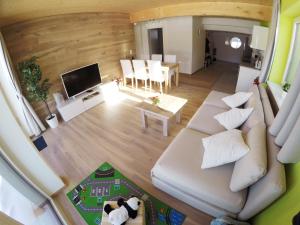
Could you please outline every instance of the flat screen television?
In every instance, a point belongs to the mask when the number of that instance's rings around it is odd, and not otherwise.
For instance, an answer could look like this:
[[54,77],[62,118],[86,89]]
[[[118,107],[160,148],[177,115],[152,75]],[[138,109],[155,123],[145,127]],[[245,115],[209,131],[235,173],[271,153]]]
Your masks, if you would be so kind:
[[101,78],[99,70],[98,64],[93,64],[87,66],[76,69],[68,72],[61,75],[62,80],[66,93],[68,97],[69,98],[73,97],[77,95],[95,87],[101,83]]

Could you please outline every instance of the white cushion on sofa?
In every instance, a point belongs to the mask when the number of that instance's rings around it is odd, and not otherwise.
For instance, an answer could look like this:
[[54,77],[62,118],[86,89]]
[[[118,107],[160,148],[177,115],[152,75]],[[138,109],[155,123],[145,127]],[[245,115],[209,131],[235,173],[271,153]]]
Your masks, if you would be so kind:
[[152,176],[157,178],[187,194],[201,201],[207,202],[216,207],[232,213],[238,213],[243,208],[247,194],[246,190],[239,192],[232,192],[229,188],[230,180],[234,165],[232,163],[218,167],[206,170],[202,170],[200,167],[199,160],[202,161],[204,151],[202,143],[202,138],[207,137],[207,135],[190,129],[184,128],[179,133],[161,156],[152,170]]
[[218,121],[213,118],[214,115],[221,113],[226,111],[227,110],[217,107],[203,104],[196,112],[188,124],[187,127],[210,135],[218,133],[227,130],[221,125],[220,125]]
[[258,123],[247,133],[246,138],[246,142],[250,149],[249,153],[244,157],[237,161],[236,161],[233,172],[230,184],[230,189],[233,191],[239,191],[244,189],[257,182],[260,178],[264,176],[267,171],[267,161],[266,138],[266,125],[263,123]]
[[213,90],[212,90],[206,98],[203,103],[204,104],[218,107],[224,109],[229,110],[230,108],[229,106],[225,104],[225,102],[221,99],[223,98],[232,95],[224,92],[221,92]]
[[248,118],[252,112],[253,110],[253,108],[242,109],[236,108],[234,108],[230,110],[229,111],[218,114],[213,117],[223,126],[228,130],[234,129],[240,127]]
[[248,153],[249,149],[245,143],[241,131],[236,129],[233,129],[216,134],[202,139],[202,141],[204,148],[204,153],[201,168],[204,169],[215,167],[229,163],[234,162],[240,159]]
[[234,94],[223,98],[222,99],[225,103],[227,105],[232,108],[235,108],[240,106],[247,102],[248,100],[253,94],[252,92],[238,92]]
[[267,132],[267,137],[268,155],[267,153],[268,161],[268,170],[267,174],[249,188],[249,191],[246,204],[240,213],[239,212],[238,218],[242,220],[247,220],[255,215],[264,209],[276,200],[285,193],[286,189],[286,183],[285,170],[284,165],[280,163],[277,159],[277,155],[279,151],[279,147],[274,144],[274,140],[275,138]]

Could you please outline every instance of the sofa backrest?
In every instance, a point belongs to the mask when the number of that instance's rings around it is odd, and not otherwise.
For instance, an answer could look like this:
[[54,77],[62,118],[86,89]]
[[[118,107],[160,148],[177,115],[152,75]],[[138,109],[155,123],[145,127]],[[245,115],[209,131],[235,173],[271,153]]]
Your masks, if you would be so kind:
[[247,120],[242,126],[241,129],[244,132],[242,133],[246,133],[253,127],[258,123],[262,122],[265,123],[263,106],[262,103],[258,87],[257,85],[253,85],[250,89],[249,91],[253,93],[253,94],[250,98],[245,104],[244,108],[253,108],[253,111],[250,116]]
[[[277,155],[280,149],[274,142],[274,137],[267,131],[267,142],[268,164],[268,170],[266,175],[253,185],[249,188],[248,197],[245,205],[241,212],[239,213],[238,218],[242,220],[246,220],[250,218],[258,213],[268,206],[281,196],[286,190],[286,182],[284,165],[280,163],[277,159]],[[268,127],[269,127],[274,119],[274,115],[271,107],[270,102],[263,86],[259,87],[261,101],[263,106],[264,115],[265,121]]]
[[267,126],[269,127],[273,123],[274,117],[274,113],[272,108],[271,103],[268,96],[266,89],[261,83],[259,86],[259,90],[262,103],[264,112],[265,120]]

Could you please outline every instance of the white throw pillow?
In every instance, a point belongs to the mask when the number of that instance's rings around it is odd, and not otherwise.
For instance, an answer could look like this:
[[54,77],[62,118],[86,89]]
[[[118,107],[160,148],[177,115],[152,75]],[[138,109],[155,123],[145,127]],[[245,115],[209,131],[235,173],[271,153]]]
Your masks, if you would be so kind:
[[250,92],[238,92],[232,95],[228,96],[227,96],[221,99],[225,102],[226,106],[227,105],[232,108],[235,108],[240,106],[247,102],[252,95],[254,93]]
[[240,160],[236,161],[232,175],[231,179],[230,186],[231,191],[236,192],[240,191],[248,187],[258,181],[262,177],[264,176],[267,171],[267,158],[266,135],[266,126],[264,122],[260,122],[253,127],[246,135],[246,142],[250,150],[248,154]]
[[202,141],[204,148],[204,153],[201,168],[204,169],[218,166],[233,162],[238,160],[249,152],[249,147],[245,143],[240,130],[234,129],[233,130],[225,131],[211,136],[206,138],[203,138]]
[[252,112],[253,110],[253,108],[242,109],[236,108],[234,108],[226,112],[215,115],[214,118],[223,126],[228,130],[234,129],[237,128],[243,124],[248,118]]

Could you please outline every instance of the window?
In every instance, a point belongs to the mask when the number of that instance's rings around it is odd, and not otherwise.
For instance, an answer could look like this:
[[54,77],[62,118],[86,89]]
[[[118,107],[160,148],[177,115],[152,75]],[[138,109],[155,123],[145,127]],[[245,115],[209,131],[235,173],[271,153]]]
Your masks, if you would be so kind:
[[241,47],[242,43],[239,37],[232,37],[230,41],[230,46],[235,49],[239,49]]
[[5,158],[0,154],[0,191],[1,195],[0,200],[0,212],[5,214],[9,217],[23,224],[38,225],[38,224],[49,225],[60,225],[62,224],[59,220],[55,212],[52,207],[50,202],[33,187],[29,184],[19,175]]
[[286,66],[284,76],[282,83],[287,83],[292,84],[292,83],[295,78],[297,74],[298,64],[299,66],[300,60],[300,17],[295,19],[293,35],[291,44],[290,48],[289,57]]

